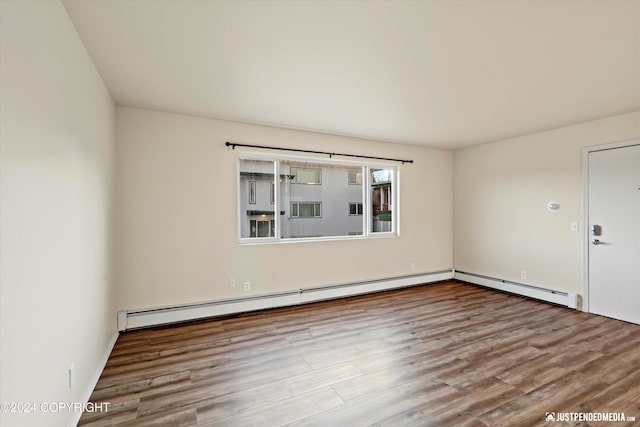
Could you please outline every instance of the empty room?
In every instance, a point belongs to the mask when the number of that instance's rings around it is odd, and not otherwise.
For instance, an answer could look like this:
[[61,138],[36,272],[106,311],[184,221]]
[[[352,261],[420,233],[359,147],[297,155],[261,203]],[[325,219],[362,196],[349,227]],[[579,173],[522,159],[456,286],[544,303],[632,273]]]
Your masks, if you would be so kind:
[[632,426],[640,420],[640,0],[454,1],[0,0],[0,425],[5,426],[494,426]]

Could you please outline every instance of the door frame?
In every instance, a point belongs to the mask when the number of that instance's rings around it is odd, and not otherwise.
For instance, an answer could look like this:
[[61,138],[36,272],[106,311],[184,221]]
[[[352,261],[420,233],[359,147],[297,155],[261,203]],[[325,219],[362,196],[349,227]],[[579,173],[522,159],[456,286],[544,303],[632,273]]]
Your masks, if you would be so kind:
[[579,308],[585,312],[590,312],[589,301],[589,255],[590,235],[589,212],[589,154],[594,152],[617,149],[640,145],[640,139],[634,139],[593,146],[583,147],[582,153],[583,211],[583,224],[581,236],[583,237],[583,277],[582,302]]

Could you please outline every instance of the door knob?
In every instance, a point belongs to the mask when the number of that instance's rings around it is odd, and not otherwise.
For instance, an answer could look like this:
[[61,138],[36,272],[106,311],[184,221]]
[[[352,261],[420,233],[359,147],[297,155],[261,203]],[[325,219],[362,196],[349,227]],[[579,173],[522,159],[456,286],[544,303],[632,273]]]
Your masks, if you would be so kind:
[[593,239],[592,242],[593,245],[600,245],[602,242],[598,239]]

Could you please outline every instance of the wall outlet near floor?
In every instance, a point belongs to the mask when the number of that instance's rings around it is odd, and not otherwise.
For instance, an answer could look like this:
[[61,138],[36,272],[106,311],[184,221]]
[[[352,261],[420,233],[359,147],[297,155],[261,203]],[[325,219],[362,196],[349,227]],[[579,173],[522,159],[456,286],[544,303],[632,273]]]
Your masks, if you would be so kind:
[[251,286],[250,282],[249,281],[245,281],[244,284],[244,291],[249,291]]
[[229,286],[232,288],[236,286],[236,279],[233,277],[231,277],[229,282]]
[[525,271],[521,271],[521,278],[522,280],[526,280],[527,278],[527,272]]
[[416,264],[417,263],[414,262],[410,263],[410,269],[411,271],[415,271],[416,269]]
[[75,363],[72,363],[69,368],[68,373],[69,385],[69,389],[70,387],[71,389],[75,382]]

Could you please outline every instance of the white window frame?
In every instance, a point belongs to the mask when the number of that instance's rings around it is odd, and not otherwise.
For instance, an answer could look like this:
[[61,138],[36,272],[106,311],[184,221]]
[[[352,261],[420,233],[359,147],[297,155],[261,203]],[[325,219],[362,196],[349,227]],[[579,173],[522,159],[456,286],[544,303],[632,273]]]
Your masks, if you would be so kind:
[[[296,238],[298,237],[280,238],[280,224],[283,216],[279,213],[285,209],[280,202],[280,185],[274,185],[274,203],[275,237],[241,237],[242,210],[240,197],[237,197],[237,238],[239,244],[287,243],[334,240],[345,240],[400,237],[400,168],[396,163],[374,162],[366,162],[360,161],[291,156],[278,156],[252,153],[248,152],[244,153],[240,151],[237,156],[237,170],[236,174],[237,190],[237,195],[240,196],[240,161],[247,160],[273,162],[274,168],[274,182],[278,181],[281,174],[280,169],[280,161],[311,163],[346,166],[362,170],[363,181],[361,185],[363,194],[362,200],[363,210],[362,219],[362,234],[356,235],[350,232],[349,235],[310,237]],[[373,214],[371,204],[372,182],[371,169],[388,169],[393,171],[391,183],[392,192],[392,231],[373,232]],[[306,220],[320,217],[296,217],[296,219]]]

